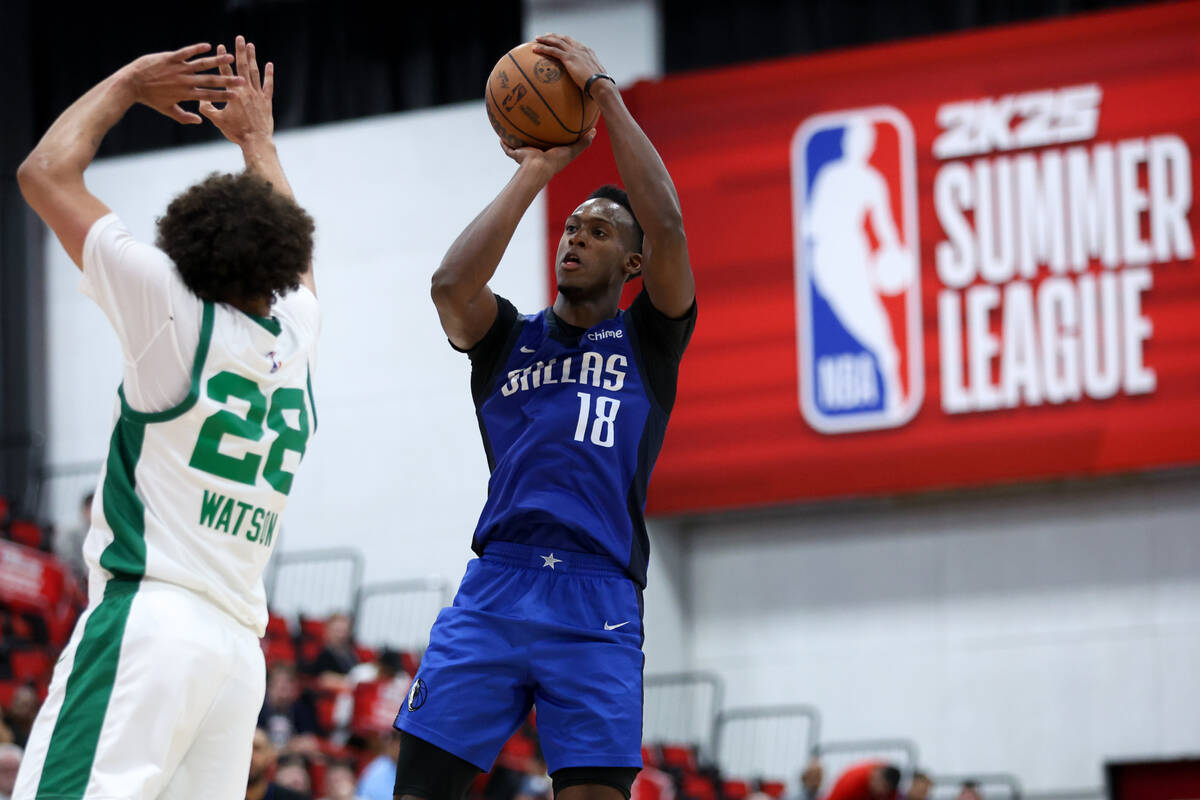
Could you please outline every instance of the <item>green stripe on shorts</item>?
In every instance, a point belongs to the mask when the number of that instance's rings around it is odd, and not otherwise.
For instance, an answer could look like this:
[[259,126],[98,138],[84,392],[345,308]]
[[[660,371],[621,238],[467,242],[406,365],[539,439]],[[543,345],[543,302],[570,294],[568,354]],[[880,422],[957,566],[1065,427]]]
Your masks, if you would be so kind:
[[110,580],[106,586],[104,596],[87,621],[66,686],[64,702],[58,714],[41,774],[37,797],[70,800],[83,797],[90,778],[98,741],[116,676],[122,640],[131,604],[138,587],[138,581]]
[[130,608],[145,570],[145,509],[135,490],[135,472],[144,441],[145,423],[119,417],[111,438],[102,493],[104,516],[115,537],[100,557],[100,565],[114,575],[106,584],[104,595],[87,620],[67,680],[63,704],[57,716],[40,777],[37,797],[59,800],[80,800],[86,791],[118,667],[121,646]]

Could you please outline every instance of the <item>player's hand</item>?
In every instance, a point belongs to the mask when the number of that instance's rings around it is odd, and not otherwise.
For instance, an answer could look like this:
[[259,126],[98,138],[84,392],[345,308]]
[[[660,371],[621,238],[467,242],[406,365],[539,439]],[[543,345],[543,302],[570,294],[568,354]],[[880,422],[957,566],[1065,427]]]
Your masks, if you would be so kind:
[[545,34],[536,38],[532,49],[534,53],[556,59],[561,62],[574,82],[582,89],[591,76],[606,71],[591,48],[567,36],[555,34]]
[[[241,146],[254,139],[270,139],[273,133],[273,98],[274,71],[272,63],[267,63],[261,77],[253,42],[248,44],[243,36],[237,36],[235,46],[235,57],[231,57],[220,65],[221,76],[230,77],[235,74],[229,62],[235,60],[237,75],[244,80],[226,92],[224,106],[219,108],[210,101],[201,102],[199,111],[213,123],[229,141]],[[226,55],[224,45],[218,45],[218,55]]]
[[[196,114],[184,110],[178,103],[189,100],[211,101],[224,99],[227,90],[237,87],[241,79],[225,71],[232,57],[219,51],[217,55],[200,57],[212,49],[207,43],[188,46],[172,52],[163,52],[145,55],[128,64],[122,71],[135,101],[150,107],[183,124],[200,124],[203,120]],[[223,66],[220,75],[206,71]]]
[[576,143],[552,148],[544,151],[533,147],[512,148],[501,140],[501,147],[507,155],[521,165],[542,166],[548,171],[548,175],[552,176],[563,169],[589,146],[596,137],[596,129],[592,128],[581,137]]

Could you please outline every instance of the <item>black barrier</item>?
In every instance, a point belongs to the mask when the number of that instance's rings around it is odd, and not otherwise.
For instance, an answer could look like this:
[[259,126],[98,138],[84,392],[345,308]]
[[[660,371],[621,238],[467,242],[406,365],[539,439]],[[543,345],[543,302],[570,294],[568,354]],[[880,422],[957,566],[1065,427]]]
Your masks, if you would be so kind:
[[760,778],[792,783],[819,743],[821,718],[817,707],[805,704],[737,708],[719,712],[714,723],[713,748],[716,763],[724,775],[749,780]]
[[449,585],[445,579],[434,576],[427,578],[374,583],[363,586],[358,595],[355,613],[355,638],[357,642],[377,649],[388,647],[403,651],[422,652],[428,643],[430,629],[439,611],[450,602]]
[[691,745],[696,749],[702,762],[712,761],[714,755],[713,743],[714,723],[723,703],[724,683],[715,673],[701,672],[683,672],[648,675],[644,680],[643,740],[648,743],[660,744],[665,743]]
[[334,613],[351,613],[355,611],[362,580],[363,558],[358,550],[347,548],[331,548],[293,552],[278,552],[273,555],[265,579],[269,606],[273,612],[285,615],[302,615],[312,617],[326,617]]

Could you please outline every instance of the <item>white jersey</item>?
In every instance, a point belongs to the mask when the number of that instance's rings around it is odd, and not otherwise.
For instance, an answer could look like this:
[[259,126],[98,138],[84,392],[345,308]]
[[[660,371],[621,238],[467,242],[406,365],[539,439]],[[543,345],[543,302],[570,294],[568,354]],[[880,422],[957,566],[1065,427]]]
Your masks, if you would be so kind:
[[297,467],[318,424],[310,385],[319,323],[317,299],[304,287],[277,301],[269,318],[254,317],[227,305],[204,302],[188,292],[166,254],[134,240],[113,214],[95,223],[85,242],[83,291],[93,297],[112,321],[122,341],[126,364],[109,451],[93,504],[93,526],[83,547],[86,562],[106,578],[166,581],[202,595],[261,636],[268,620],[262,573],[279,535],[281,518]]

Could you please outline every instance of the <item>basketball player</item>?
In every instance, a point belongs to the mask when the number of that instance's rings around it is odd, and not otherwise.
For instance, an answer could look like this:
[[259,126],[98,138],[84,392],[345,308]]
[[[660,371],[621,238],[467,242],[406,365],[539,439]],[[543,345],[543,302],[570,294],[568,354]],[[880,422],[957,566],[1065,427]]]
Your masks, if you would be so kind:
[[[458,800],[480,770],[489,769],[502,745],[535,703],[541,744],[559,800],[626,799],[641,762],[642,692],[642,595],[649,557],[643,513],[649,475],[659,452],[675,397],[678,366],[696,321],[695,291],[678,199],[663,161],[622,102],[620,92],[590,49],[566,36],[539,36],[535,53],[562,62],[571,78],[597,101],[606,120],[615,160],[628,193],[606,186],[585,199],[566,220],[556,254],[557,296],[553,306],[526,316],[487,287],[519,221],[537,194],[593,140],[594,130],[570,147],[504,149],[519,165],[513,178],[450,247],[432,281],[432,295],[449,342],[472,361],[471,387],[492,476],[472,547],[482,557],[471,561],[452,607],[442,611],[431,632],[431,643],[395,724],[403,732],[394,796]],[[617,307],[626,282],[641,276],[643,288],[628,310]]]
[[[320,323],[311,267],[313,221],[294,201],[272,144],[272,65],[261,82],[253,47],[239,37],[235,56],[205,44],[141,57],[91,89],[57,119],[18,171],[21,191],[82,271],[81,289],[101,307],[116,331],[125,361],[107,460],[99,482],[83,556],[89,567],[89,603],[60,658],[28,743],[13,797],[21,799],[198,798],[229,800],[244,797],[255,721],[264,693],[264,665],[259,643],[267,618],[261,574],[273,546],[293,476],[317,422],[308,378]],[[84,183],[84,173],[105,133],[138,101],[188,125],[202,122],[178,103],[200,99],[200,109],[245,155],[246,173],[211,176],[174,199],[158,224],[158,248],[138,241]]]

